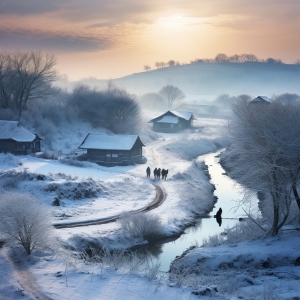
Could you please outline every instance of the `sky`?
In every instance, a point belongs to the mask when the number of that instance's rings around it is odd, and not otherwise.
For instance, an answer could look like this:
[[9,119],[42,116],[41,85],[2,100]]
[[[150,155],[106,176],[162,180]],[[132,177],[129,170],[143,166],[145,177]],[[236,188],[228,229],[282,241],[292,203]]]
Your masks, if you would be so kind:
[[295,63],[300,57],[300,0],[294,0],[151,0],[4,0],[0,0],[0,51],[24,51],[39,50],[56,55],[57,61],[56,67],[60,75],[66,75],[71,80],[92,77],[103,79],[112,79],[143,71],[146,64],[155,70],[155,63],[173,60],[183,63],[187,63],[198,58],[214,58],[219,52],[229,55],[247,53],[251,53],[262,59],[273,57],[288,63]]

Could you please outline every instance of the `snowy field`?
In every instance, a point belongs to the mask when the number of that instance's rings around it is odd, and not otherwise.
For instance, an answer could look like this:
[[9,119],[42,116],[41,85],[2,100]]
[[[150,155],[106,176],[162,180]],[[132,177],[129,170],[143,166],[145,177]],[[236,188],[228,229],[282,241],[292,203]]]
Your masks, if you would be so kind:
[[[125,265],[103,264],[99,262],[84,261],[70,254],[62,245],[82,250],[88,243],[103,244],[116,248],[129,247],[146,242],[140,239],[134,240],[124,235],[118,222],[108,224],[55,230],[56,242],[53,250],[36,251],[29,257],[25,256],[22,249],[10,249],[6,244],[2,245],[0,256],[0,299],[199,299],[199,294],[203,294],[202,299],[300,299],[300,239],[299,232],[287,231],[276,237],[209,248],[196,248],[177,261],[187,274],[171,278],[168,273],[160,272],[154,262],[150,261],[143,265],[133,259]],[[72,222],[98,219],[130,212],[147,206],[154,200],[156,192],[154,184],[159,184],[164,191],[165,199],[162,205],[148,213],[161,216],[164,235],[168,236],[181,233],[182,229],[194,220],[196,214],[205,216],[212,208],[214,204],[213,192],[214,188],[209,181],[204,164],[195,159],[200,155],[217,151],[227,145],[225,135],[227,122],[223,120],[204,119],[195,121],[195,129],[179,134],[160,134],[157,139],[146,144],[143,153],[147,160],[147,164],[124,167],[103,167],[90,163],[83,163],[79,166],[69,165],[56,160],[48,160],[27,156],[0,155],[0,188],[34,195],[48,206],[51,211],[54,223]],[[160,181],[146,178],[146,168],[149,164],[152,172],[155,167],[169,169],[167,181]],[[62,206],[53,206],[52,203],[58,197]]]

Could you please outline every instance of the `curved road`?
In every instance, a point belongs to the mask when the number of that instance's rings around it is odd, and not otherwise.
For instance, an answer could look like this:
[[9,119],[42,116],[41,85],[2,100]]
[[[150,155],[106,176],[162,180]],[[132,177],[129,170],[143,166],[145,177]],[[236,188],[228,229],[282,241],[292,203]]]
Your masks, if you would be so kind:
[[[106,224],[107,223],[114,222],[119,219],[121,215],[115,215],[117,216],[112,216],[110,217],[93,220],[64,223],[59,223],[53,224],[54,227],[58,229],[67,228],[78,227],[96,225]],[[147,206],[138,210],[129,212],[128,214],[134,214],[140,212],[146,212],[151,210],[159,206],[164,202],[165,198],[164,192],[163,192],[162,188],[158,185],[154,185],[156,189],[156,196],[153,202],[152,202]]]

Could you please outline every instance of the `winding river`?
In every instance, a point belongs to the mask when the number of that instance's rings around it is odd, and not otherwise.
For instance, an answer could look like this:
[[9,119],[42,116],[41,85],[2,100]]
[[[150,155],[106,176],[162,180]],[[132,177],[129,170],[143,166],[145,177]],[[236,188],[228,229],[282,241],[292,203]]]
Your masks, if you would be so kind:
[[[175,257],[180,255],[191,246],[196,244],[200,246],[202,245],[203,240],[213,235],[223,232],[225,228],[231,228],[238,222],[238,218],[245,216],[241,206],[236,210],[237,203],[236,200],[242,199],[242,195],[239,192],[239,185],[223,173],[226,173],[219,163],[219,158],[217,157],[220,152],[218,152],[198,157],[198,159],[204,160],[208,166],[208,170],[211,177],[211,183],[215,185],[216,189],[214,194],[218,199],[214,208],[211,212],[208,218],[199,219],[196,225],[188,228],[180,237],[174,241],[166,242],[162,244],[157,244],[147,249],[151,253],[158,259],[161,265],[161,271],[168,271],[171,261],[175,259]],[[213,217],[221,206],[222,210],[222,215],[223,219],[220,227],[215,218]]]

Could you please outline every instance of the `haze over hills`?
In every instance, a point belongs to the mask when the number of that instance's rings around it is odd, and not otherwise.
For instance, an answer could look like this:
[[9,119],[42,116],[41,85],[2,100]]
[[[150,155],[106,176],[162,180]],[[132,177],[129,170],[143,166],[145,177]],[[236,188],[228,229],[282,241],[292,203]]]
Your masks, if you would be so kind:
[[[257,95],[263,95],[272,96],[273,94],[290,93],[300,93],[300,65],[290,64],[272,64],[252,62],[244,63],[196,63],[163,68],[146,72],[136,73],[121,78],[113,79],[114,84],[125,89],[130,93],[140,95],[149,92],[158,92],[164,85],[171,84],[177,86],[187,95],[219,95],[225,93],[232,95],[247,94],[254,96]],[[104,88],[108,81],[94,78],[86,78],[79,81],[93,87]],[[71,82],[72,86],[79,82]]]

